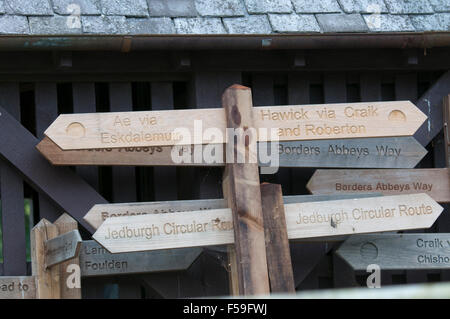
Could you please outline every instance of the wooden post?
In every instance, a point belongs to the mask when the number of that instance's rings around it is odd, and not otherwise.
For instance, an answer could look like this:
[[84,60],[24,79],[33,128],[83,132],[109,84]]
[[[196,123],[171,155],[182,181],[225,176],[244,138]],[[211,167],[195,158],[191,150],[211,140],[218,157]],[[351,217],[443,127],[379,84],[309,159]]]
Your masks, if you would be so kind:
[[[227,149],[227,159],[225,175],[226,184],[228,184],[226,193],[228,204],[232,211],[233,216],[236,256],[236,263],[239,285],[239,295],[269,294],[269,285],[265,245],[260,186],[259,179],[258,164],[245,160],[245,163],[235,163],[234,159],[243,153],[248,154],[249,158],[256,157],[251,151],[252,146],[256,147],[257,137],[249,135],[245,139],[245,143],[240,143],[240,138],[234,146],[228,138]],[[253,119],[251,90],[245,86],[233,85],[226,90],[222,97],[222,103],[226,114],[227,128],[242,129],[245,133],[250,128],[254,128]],[[228,153],[234,157],[229,158]]]
[[443,102],[443,111],[444,131],[445,146],[446,166],[450,168],[450,133],[449,129],[450,121],[450,95],[448,95],[444,97]]
[[[78,256],[74,258],[66,261],[59,264],[60,270],[60,294],[62,299],[81,299],[81,288],[69,288],[67,281],[68,277],[74,274],[67,272],[68,265],[75,264],[79,266],[79,258]],[[73,230],[78,230],[78,224],[76,220],[66,213],[64,213],[53,223],[57,228],[60,235],[64,234]]]
[[[235,245],[230,245],[227,247],[228,265],[227,269],[229,273],[228,278],[229,276],[229,289],[230,295],[235,296],[239,296],[239,281],[238,276],[237,263],[236,250]],[[226,201],[229,197],[230,191],[228,168],[226,166],[223,176],[222,184],[223,194]]]
[[260,186],[261,190],[261,199],[263,210],[265,236],[267,260],[271,291],[273,293],[295,293],[295,288],[292,264],[289,245],[284,208],[281,185],[275,184],[264,183]]
[[36,279],[36,299],[59,299],[61,295],[60,293],[59,270],[59,265],[51,266],[53,267],[46,268],[44,242],[58,236],[58,228],[45,219],[43,219],[36,225],[35,225],[31,232],[31,247],[32,269],[32,274]]

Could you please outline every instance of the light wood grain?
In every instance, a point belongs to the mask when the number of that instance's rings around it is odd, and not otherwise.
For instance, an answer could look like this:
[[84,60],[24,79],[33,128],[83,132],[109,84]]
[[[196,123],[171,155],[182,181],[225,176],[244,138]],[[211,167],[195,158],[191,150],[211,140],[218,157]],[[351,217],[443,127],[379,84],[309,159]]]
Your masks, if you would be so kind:
[[[123,216],[129,216],[151,214],[169,213],[187,211],[205,210],[210,209],[227,208],[227,204],[225,199],[205,199],[201,200],[160,201],[150,202],[121,203],[113,204],[98,204],[93,206],[83,218],[89,225],[96,229],[108,218],[113,218]],[[296,203],[335,200],[341,199],[360,198],[381,196],[381,193],[351,193],[349,194],[327,195],[292,195],[283,197],[284,203]],[[223,186],[227,185],[224,180]]]
[[355,270],[365,270],[369,264],[378,264],[382,269],[390,270],[425,269],[450,269],[450,234],[446,233],[437,233],[435,234],[427,233],[425,234],[377,234],[357,235],[349,237],[340,247],[336,252],[341,257],[348,262],[351,267]]
[[[107,218],[97,230],[93,237],[98,243],[106,248],[112,253],[142,251],[172,248],[195,247],[214,245],[234,244],[234,237],[231,210],[227,208],[225,209],[217,209],[166,214],[154,214],[125,217]],[[130,237],[126,237],[128,232]]]
[[[303,141],[292,141],[280,142],[276,149],[279,156],[278,163],[279,167],[334,167],[363,168],[411,168],[417,165],[428,152],[412,136],[405,137],[367,138]],[[195,163],[194,156],[194,147],[202,147],[205,151],[205,145],[163,146],[78,150],[63,150],[46,136],[36,147],[53,165],[88,165],[153,166],[225,166],[224,158],[219,162],[208,163],[202,156],[202,163]],[[189,160],[181,163],[174,163],[171,154],[174,148],[179,152],[189,154]],[[261,152],[258,153],[260,167],[273,164],[266,159],[261,157]],[[270,141],[267,147],[270,155],[271,146]]]
[[58,228],[43,218],[38,224],[34,226],[31,232],[31,247],[32,269],[32,273],[36,280],[36,299],[59,299],[61,295],[60,292],[60,270],[58,265],[47,268],[45,265],[45,251],[44,242],[58,236]]
[[35,277],[31,276],[4,276],[0,278],[0,299],[36,299],[36,292]]
[[92,207],[84,217],[84,220],[96,230],[106,219],[111,217],[128,216],[152,214],[169,213],[187,211],[193,211],[220,208],[226,208],[226,203],[224,199],[208,199],[206,200],[191,200],[169,201],[147,202],[128,203],[110,204],[99,204]]
[[[330,201],[319,205],[316,203],[308,203],[285,205],[286,217],[289,237],[290,239],[319,237],[388,231],[429,228],[444,209],[426,194],[421,194],[387,196],[361,199]],[[420,215],[415,215],[409,216],[399,209],[419,208],[417,207],[427,207],[429,213],[425,214],[419,209]],[[380,209],[384,210],[389,209],[393,216],[389,217],[371,218],[369,214],[378,216]],[[365,219],[363,211],[368,211],[376,209],[376,213],[372,212],[368,213],[369,218]],[[322,215],[322,222],[319,222],[318,215]],[[317,220],[314,222],[314,216]]]
[[311,178],[307,185],[307,189],[314,194],[333,194],[351,192],[379,192],[386,195],[405,194],[426,193],[438,202],[445,203],[450,202],[450,172],[448,168],[434,168],[432,169],[405,169],[347,170],[317,170]]
[[71,246],[72,248],[76,245],[75,250],[72,249],[72,253],[70,255],[72,258],[63,262],[59,265],[60,269],[60,283],[61,299],[81,299],[81,288],[75,288],[77,287],[70,288],[67,284],[67,280],[70,275],[73,275],[73,273],[68,273],[67,269],[69,265],[74,264],[80,266],[79,254],[81,247],[81,237],[78,231],[78,224],[76,220],[66,213],[64,213],[53,223],[58,229],[60,236],[65,234],[69,234],[73,232],[76,232],[75,236],[77,241],[76,243],[72,242]]
[[[100,165],[131,166],[224,166],[223,160],[221,163],[208,163],[204,161],[201,163],[195,163],[194,158],[194,145],[166,146],[133,147],[113,148],[90,149],[70,150],[63,150],[48,137],[44,137],[40,143],[36,147],[42,155],[43,155],[54,165]],[[180,155],[189,153],[190,161],[179,163],[174,163],[171,154],[174,150]],[[205,147],[200,145],[196,147]]]
[[[94,113],[60,115],[44,133],[64,150],[106,148],[155,146],[159,145],[225,143],[226,139],[225,135],[226,121],[224,109],[184,110]],[[393,101],[395,102],[345,103],[338,104],[255,107],[252,115],[255,121],[252,127],[276,130],[279,139],[283,141],[370,137],[405,136],[413,135],[418,128],[426,119],[425,115],[409,101]],[[194,133],[194,121],[201,121],[202,125],[201,131],[211,128],[222,134],[213,134],[207,138]],[[176,130],[181,128],[185,129],[192,137],[192,141],[181,140]],[[266,136],[259,135],[259,141],[271,141],[271,135],[268,131]]]
[[[288,236],[290,240],[325,237],[377,232],[429,228],[444,209],[426,194],[412,194],[365,198],[336,200],[324,202],[315,202],[284,204]],[[230,208],[210,210],[172,213],[109,218],[101,225],[93,237],[100,244],[113,253],[189,247],[195,247],[232,244],[234,240],[232,225],[232,216]],[[159,229],[159,233],[153,232],[151,239],[142,236],[127,238],[110,238],[113,231],[119,232],[123,230]],[[168,231],[164,231],[164,224],[190,225],[194,223],[204,225],[202,231],[173,234],[173,226],[166,226]],[[405,209],[423,207],[411,216],[405,213]],[[393,216],[382,216],[378,214],[381,208],[385,211],[389,209]],[[364,215],[363,211],[377,210],[377,213],[369,212]],[[227,226],[222,229],[217,227],[218,223]],[[372,214],[376,218],[369,218]]]
[[[225,172],[226,176],[227,190],[225,194],[229,208],[231,208],[234,232],[239,291],[240,295],[252,295],[270,292],[266,254],[259,175],[256,150],[257,140],[255,135],[251,134],[245,138],[245,143],[227,144],[226,151],[227,157],[239,161],[239,157],[246,158],[245,163],[241,164],[235,163],[227,163]],[[226,127],[245,131],[249,128],[254,127],[254,115],[252,111],[252,98],[250,88],[238,85],[234,85],[226,89],[222,97],[222,105],[225,110],[226,118]]]

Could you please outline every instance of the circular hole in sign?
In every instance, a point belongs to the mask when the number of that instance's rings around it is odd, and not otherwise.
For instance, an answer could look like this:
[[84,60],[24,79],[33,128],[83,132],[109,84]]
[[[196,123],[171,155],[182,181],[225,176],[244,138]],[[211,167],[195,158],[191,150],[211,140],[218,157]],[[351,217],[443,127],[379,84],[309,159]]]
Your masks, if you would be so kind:
[[370,260],[376,259],[378,256],[378,249],[376,245],[370,242],[366,242],[368,243],[363,244],[360,249],[360,252],[363,259]]
[[73,122],[67,126],[66,131],[67,134],[72,137],[84,137],[85,135],[85,128],[81,123],[77,122]]
[[406,122],[406,116],[402,111],[398,110],[394,110],[390,112],[388,116],[389,121],[402,122]]

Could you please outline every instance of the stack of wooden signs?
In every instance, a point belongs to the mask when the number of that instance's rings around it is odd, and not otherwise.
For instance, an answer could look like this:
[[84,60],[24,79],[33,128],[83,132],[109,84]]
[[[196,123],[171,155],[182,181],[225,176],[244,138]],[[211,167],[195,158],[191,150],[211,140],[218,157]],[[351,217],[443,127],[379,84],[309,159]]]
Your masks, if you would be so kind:
[[[60,115],[46,131],[46,136],[36,147],[53,165],[224,166],[223,187],[224,199],[108,204],[94,205],[84,218],[96,231],[91,241],[82,241],[79,257],[81,277],[114,274],[126,274],[186,269],[201,252],[203,246],[228,245],[231,268],[230,280],[233,294],[248,295],[295,291],[288,241],[328,240],[350,235],[337,252],[356,269],[362,269],[369,264],[378,263],[382,269],[406,269],[422,267],[448,267],[450,255],[449,235],[443,234],[386,234],[356,235],[371,233],[430,228],[444,209],[436,202],[449,202],[449,174],[447,169],[413,169],[427,152],[412,136],[428,117],[409,101],[252,107],[251,89],[234,84],[226,90],[222,98],[223,109],[152,111]],[[282,196],[280,185],[259,183],[259,169],[276,172],[277,167],[340,168],[317,170],[307,186],[313,195]],[[18,278],[17,282],[27,283],[30,278]]]

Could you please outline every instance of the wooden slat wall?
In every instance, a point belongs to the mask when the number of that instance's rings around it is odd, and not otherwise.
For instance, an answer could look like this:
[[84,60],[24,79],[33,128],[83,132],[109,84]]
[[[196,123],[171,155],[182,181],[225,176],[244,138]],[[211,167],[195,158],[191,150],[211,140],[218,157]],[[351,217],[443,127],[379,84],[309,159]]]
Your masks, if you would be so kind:
[[[8,276],[27,275],[26,258],[25,225],[23,181],[16,170],[8,163],[4,160],[0,158],[0,193],[2,216],[3,260],[3,275]],[[18,120],[21,118],[20,99],[20,90],[19,83],[0,83],[0,103],[12,116]]]
[[[326,254],[328,250],[326,244],[318,243],[293,243],[290,245],[291,251],[291,257],[293,265],[297,265],[293,268],[294,274],[294,278],[296,286],[299,286],[310,273],[316,265]],[[287,101],[289,105],[310,104],[310,77],[308,73],[305,72],[301,73],[293,73],[289,74],[288,79]],[[305,186],[314,169],[306,168],[294,168],[290,170],[292,183],[291,186],[291,194],[305,194],[306,192]]]
[[[87,113],[96,112],[96,96],[95,83],[91,82],[75,82],[72,84],[73,106],[73,113]],[[83,280],[82,288],[82,298],[104,298],[105,285],[111,281],[104,278],[92,278],[92,280]],[[76,172],[87,182],[97,190],[99,189],[99,169],[94,166],[80,166],[75,168]]]
[[[112,198],[115,203],[130,202],[136,201],[136,184],[135,167],[112,167]],[[110,83],[109,89],[110,112],[125,112],[133,110],[132,99],[131,83],[128,82]]]
[[[274,105],[274,78],[270,74],[262,73],[252,74],[251,80],[251,84],[253,103],[254,106],[265,106]],[[281,167],[276,175],[261,175],[260,180],[261,182],[277,183],[276,176],[283,176],[280,178],[286,177],[285,171]],[[290,186],[285,183],[282,186],[283,195],[288,190],[286,189]],[[285,182],[288,180],[285,178]]]
[[[174,167],[154,167],[154,180],[155,200],[159,201],[170,200],[176,200],[178,195],[177,178],[177,169]],[[153,82],[151,85],[151,96],[152,110],[172,110],[174,107],[173,84],[169,82]]]
[[[40,139],[44,137],[44,132],[47,128],[58,116],[57,93],[56,83],[52,82],[39,82],[35,84],[35,114],[36,136]],[[46,194],[39,193],[39,213],[41,218],[45,218],[51,222],[54,222],[62,212],[58,209],[54,203],[50,200]]]
[[[418,97],[417,77],[417,73],[403,73],[401,74],[397,74],[395,78],[395,96],[396,100],[409,100],[414,103],[415,103]],[[411,271],[405,271],[406,278],[407,282],[414,283],[423,282],[427,282],[427,271],[421,270],[413,270]],[[413,231],[405,231],[408,232],[421,232],[425,231],[415,230]]]
[[[136,178],[135,173],[136,171],[134,167],[112,167],[112,198],[114,203],[135,202],[137,197],[136,186]],[[111,112],[125,112],[133,110],[132,99],[132,90],[131,83],[127,82],[114,82],[109,84],[109,108]],[[140,286],[138,281],[134,280],[126,280],[126,278],[118,277],[116,282],[119,286],[119,298],[124,299],[131,299],[140,298]]]
[[[221,107],[221,96],[225,88],[235,83],[240,83],[252,87],[254,106],[274,105],[276,101],[284,101],[288,104],[334,103],[359,100],[364,101],[378,101],[394,98],[398,100],[408,99],[414,102],[420,96],[419,87],[420,78],[432,76],[415,73],[370,71],[358,73],[333,72],[247,73],[243,74],[239,71],[216,72],[212,71],[194,71],[190,80],[181,83],[186,87],[187,96],[182,103],[175,92],[175,82],[167,79],[136,82],[141,91],[147,90],[149,99],[139,102],[139,109],[168,110],[181,107],[176,105],[175,100],[185,108]],[[110,199],[115,202],[131,202],[140,198],[139,192],[154,200],[166,200],[208,198],[218,198],[222,196],[221,186],[222,168],[184,168],[164,167],[146,168],[145,174],[133,167],[113,167],[100,170],[112,178]],[[105,284],[119,284],[119,296],[123,298],[141,298],[141,286],[151,287],[152,293],[174,297],[182,297],[225,294],[228,290],[226,259],[223,254],[206,250],[186,272],[151,276],[143,278],[134,275],[133,280],[125,276],[86,279],[82,297],[104,298]],[[23,180],[8,164],[0,161],[0,193],[2,200],[3,244],[4,264],[0,266],[0,275],[26,275],[25,244],[23,202]],[[330,286],[342,287],[363,284],[347,266],[332,254],[337,245],[323,243],[291,243],[291,255],[297,289],[315,289]],[[56,78],[54,82],[34,82],[35,108],[34,112],[35,134],[39,137],[62,109],[58,102],[58,86]],[[274,176],[261,176],[261,180],[283,184],[283,194],[306,194],[305,184],[314,172],[313,168],[282,169]],[[129,111],[137,108],[133,96],[134,83],[128,82],[107,82],[109,111]],[[94,112],[98,110],[96,84],[92,82],[72,82],[73,112]],[[409,272],[383,272],[383,284],[422,282],[436,279],[449,280],[449,272],[407,271]],[[0,104],[16,117],[20,119],[20,87],[18,83],[0,83]],[[44,217],[54,221],[61,213],[44,194],[39,194],[39,214],[34,220]],[[100,179],[107,175],[99,175],[99,167],[75,167],[77,173],[101,192],[106,192],[100,186]],[[428,147],[433,152],[422,165],[439,167],[443,165],[440,136]],[[445,212],[436,224],[435,231],[450,232],[449,218]],[[160,286],[162,277],[174,282],[164,289]],[[359,88],[359,96],[355,96],[354,87]],[[347,95],[350,85],[353,91]],[[142,188],[144,182],[149,185]]]
[[[222,107],[221,100],[222,95],[226,88],[234,84],[242,84],[241,72],[195,72],[191,84],[190,105],[199,108]],[[215,296],[219,294],[228,294],[228,286],[226,268],[216,261],[215,256],[208,253],[203,253],[189,269],[187,272],[189,277],[204,283],[204,295]],[[222,198],[222,169],[217,167],[211,167],[209,168],[194,168],[194,178],[192,186],[196,189],[195,194],[196,198],[208,199],[209,198]],[[222,282],[221,286],[218,281]],[[179,182],[185,183],[183,180]]]
[[[95,83],[72,83],[73,97],[73,113],[89,113],[96,112],[96,100]],[[80,166],[76,168],[77,173],[82,177],[93,187],[98,190],[99,188],[99,169],[94,166]]]

